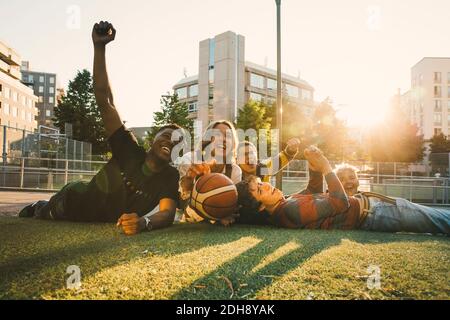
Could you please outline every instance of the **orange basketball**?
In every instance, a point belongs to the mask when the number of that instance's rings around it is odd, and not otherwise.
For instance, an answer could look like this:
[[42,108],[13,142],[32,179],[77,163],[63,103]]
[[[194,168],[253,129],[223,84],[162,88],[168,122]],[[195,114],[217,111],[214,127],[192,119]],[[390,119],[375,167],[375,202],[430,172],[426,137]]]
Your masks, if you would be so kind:
[[218,220],[230,216],[235,213],[237,206],[237,201],[238,197],[237,190],[231,179],[224,175],[219,173],[213,173],[202,176],[198,179],[195,184],[192,192],[189,204],[191,208],[195,210],[199,215],[206,219],[213,220]]

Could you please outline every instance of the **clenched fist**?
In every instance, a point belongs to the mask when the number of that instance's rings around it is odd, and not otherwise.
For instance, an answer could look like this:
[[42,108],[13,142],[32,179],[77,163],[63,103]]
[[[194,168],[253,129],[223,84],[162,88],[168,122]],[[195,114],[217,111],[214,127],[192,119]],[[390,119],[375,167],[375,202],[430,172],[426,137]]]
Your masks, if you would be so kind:
[[132,214],[123,214],[119,219],[116,226],[121,227],[121,228],[123,232],[127,235],[134,235],[140,232],[144,229],[145,229],[145,220],[134,213],[130,213]]
[[287,141],[287,145],[285,149],[285,152],[289,155],[287,156],[294,157],[298,153],[301,142],[298,138],[292,138]]
[[314,146],[310,146],[304,150],[304,155],[306,159],[308,162],[309,166],[313,171],[320,172],[324,175],[326,175],[332,171],[331,165],[330,164],[327,158],[325,157],[320,149]]
[[111,23],[110,23],[106,21],[102,21],[100,22],[95,24],[92,31],[92,39],[95,47],[96,46],[104,46],[115,39],[116,31]]

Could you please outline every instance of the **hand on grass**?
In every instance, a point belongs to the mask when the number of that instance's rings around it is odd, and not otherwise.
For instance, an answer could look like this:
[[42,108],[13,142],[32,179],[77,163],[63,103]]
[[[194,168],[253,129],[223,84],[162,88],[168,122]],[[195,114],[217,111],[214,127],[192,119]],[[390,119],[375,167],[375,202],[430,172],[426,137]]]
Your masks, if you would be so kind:
[[122,214],[122,216],[118,219],[117,226],[121,228],[125,235],[134,235],[140,232],[144,229],[145,229],[145,221],[144,219],[139,217],[136,213],[132,213],[130,214]]

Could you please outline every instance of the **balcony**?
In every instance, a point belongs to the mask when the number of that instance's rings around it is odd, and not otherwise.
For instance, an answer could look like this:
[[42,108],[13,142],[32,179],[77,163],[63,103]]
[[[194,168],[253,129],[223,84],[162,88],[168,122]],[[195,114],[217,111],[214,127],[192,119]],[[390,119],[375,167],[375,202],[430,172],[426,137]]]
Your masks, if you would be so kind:
[[8,47],[3,43],[0,42],[0,57],[1,59],[6,61],[8,64],[16,66],[20,66],[21,62],[21,59],[18,53],[17,53],[12,49]]
[[21,80],[21,73],[19,68],[15,67],[10,67],[10,75],[18,80]]

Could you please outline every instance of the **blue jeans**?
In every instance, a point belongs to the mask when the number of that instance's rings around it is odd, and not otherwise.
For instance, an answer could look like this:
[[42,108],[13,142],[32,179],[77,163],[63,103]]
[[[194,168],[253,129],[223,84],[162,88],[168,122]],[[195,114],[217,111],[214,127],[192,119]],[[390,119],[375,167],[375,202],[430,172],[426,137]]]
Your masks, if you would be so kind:
[[370,212],[360,227],[362,230],[382,232],[404,232],[442,234],[450,235],[450,209],[433,208],[413,203],[404,199],[396,199],[396,204],[392,204],[383,202],[378,202],[372,207]]

